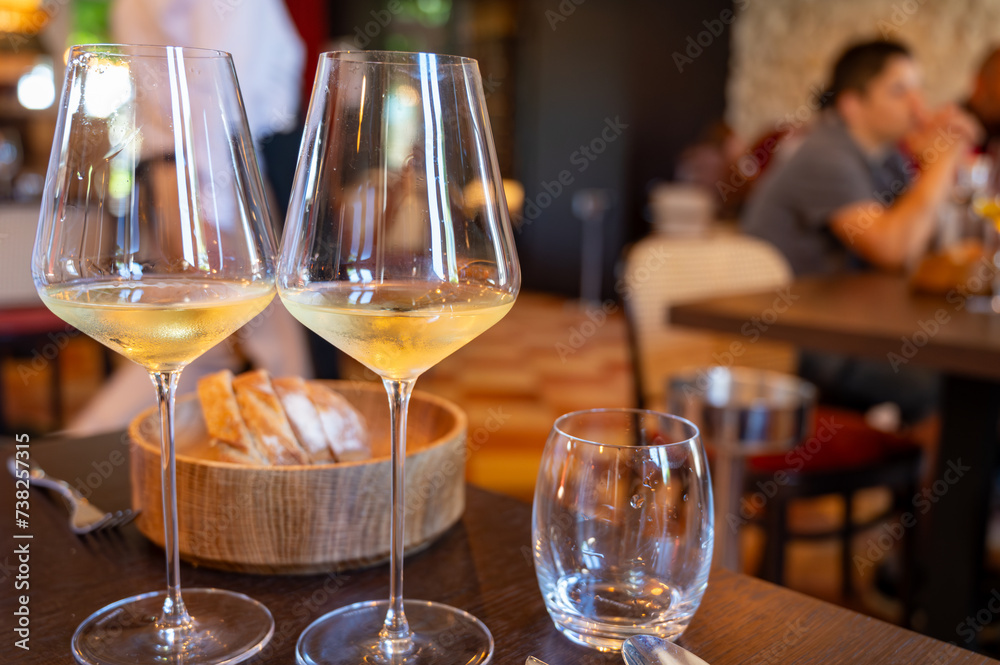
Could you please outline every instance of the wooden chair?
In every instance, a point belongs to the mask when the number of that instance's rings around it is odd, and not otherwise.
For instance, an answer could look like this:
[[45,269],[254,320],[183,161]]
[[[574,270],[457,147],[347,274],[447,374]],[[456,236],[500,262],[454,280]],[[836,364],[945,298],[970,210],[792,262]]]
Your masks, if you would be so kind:
[[[743,336],[738,337],[678,329],[668,323],[668,306],[722,296],[775,289],[777,307],[781,307],[781,292],[792,282],[792,273],[785,259],[774,247],[758,239],[734,234],[695,239],[649,236],[625,251],[619,290],[625,306],[638,407],[664,408],[667,377],[684,369],[709,365],[735,365],[789,372],[796,368],[796,354],[792,348],[766,340],[766,320],[780,312],[762,313],[759,322],[749,321]],[[767,500],[763,520],[766,541],[761,575],[777,584],[783,581],[785,547],[790,540],[841,537],[842,590],[846,598],[853,594],[851,542],[855,534],[905,508],[916,488],[922,451],[915,444],[867,427],[861,414],[820,409],[819,421],[833,413],[844,426],[821,447],[822,454],[794,449],[786,455],[762,456],[748,459],[746,491],[755,492],[759,483],[771,481],[780,470],[786,479]],[[833,494],[843,497],[845,518],[837,530],[812,533],[793,533],[788,525],[788,507],[791,500]],[[860,489],[886,486],[893,494],[892,506],[877,517],[858,524],[853,517],[855,495]],[[904,624],[909,621],[913,533],[904,533]],[[811,444],[808,438],[800,447]]]
[[[722,234],[705,238],[672,238],[659,235],[647,237],[627,249],[618,290],[624,302],[628,323],[633,364],[636,400],[640,407],[648,403],[658,409],[663,405],[667,378],[683,369],[711,364],[747,366],[786,372],[794,371],[797,360],[795,350],[787,345],[771,342],[760,336],[752,343],[731,336],[670,326],[667,307],[718,296],[778,289],[791,283],[791,269],[777,250],[765,242],[736,234]],[[742,347],[733,348],[733,342],[742,342]]]

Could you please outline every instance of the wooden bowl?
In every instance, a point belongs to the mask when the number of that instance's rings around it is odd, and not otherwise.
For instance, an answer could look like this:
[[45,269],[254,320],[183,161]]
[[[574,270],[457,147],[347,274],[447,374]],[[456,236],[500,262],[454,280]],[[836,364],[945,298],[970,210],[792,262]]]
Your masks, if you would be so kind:
[[[387,396],[382,385],[331,380],[330,384],[365,415],[372,440],[373,459],[364,462],[270,467],[247,466],[214,460],[197,396],[185,396],[177,401],[175,441],[180,555],[189,562],[227,570],[255,573],[315,573],[374,565],[388,558],[390,546],[390,420]],[[405,478],[405,546],[409,552],[425,547],[458,520],[464,508],[464,468],[467,421],[464,412],[451,402],[416,390],[409,405]],[[141,532],[162,548],[164,540],[160,462],[160,430],[158,412],[152,408],[137,416],[130,425],[132,505],[142,511],[136,521]]]

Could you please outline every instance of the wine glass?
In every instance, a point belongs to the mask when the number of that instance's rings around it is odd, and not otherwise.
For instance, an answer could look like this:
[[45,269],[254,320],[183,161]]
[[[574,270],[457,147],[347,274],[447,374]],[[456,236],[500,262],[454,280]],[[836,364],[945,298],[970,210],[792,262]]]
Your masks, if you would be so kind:
[[231,58],[225,52],[162,46],[90,45],[70,49],[32,263],[33,278],[42,300],[58,317],[147,369],[156,388],[160,417],[167,590],[133,596],[98,610],[80,625],[73,637],[73,652],[79,663],[236,663],[260,651],[273,633],[274,623],[268,608],[241,594],[213,589],[180,589],[174,446],[174,394],[182,368],[262,311],[274,296],[274,242],[259,173]]
[[388,393],[392,423],[390,600],[352,604],[321,617],[303,632],[297,646],[298,662],[327,664],[368,662],[406,665],[487,663],[493,655],[492,635],[480,621],[466,612],[436,602],[403,600],[404,474],[407,406],[416,377],[499,321],[511,309],[519,288],[520,273],[476,61],[451,55],[374,52],[328,52],[321,56],[306,123],[278,266],[278,292],[288,310],[308,327],[379,375]]

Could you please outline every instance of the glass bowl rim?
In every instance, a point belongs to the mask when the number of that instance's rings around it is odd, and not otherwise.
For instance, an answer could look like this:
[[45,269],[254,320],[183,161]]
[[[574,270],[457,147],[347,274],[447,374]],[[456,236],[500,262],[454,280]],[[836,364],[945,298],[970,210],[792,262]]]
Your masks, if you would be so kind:
[[327,60],[349,62],[359,64],[394,66],[419,66],[420,56],[434,56],[438,65],[451,66],[463,66],[478,65],[478,60],[465,56],[416,51],[368,50],[341,49],[323,52],[319,56],[321,60]]
[[[609,407],[578,410],[567,413],[557,418],[552,427],[552,431],[574,442],[616,449],[647,449],[662,448],[689,444],[693,442],[701,447],[700,430],[693,422],[680,416],[650,409],[642,409],[627,407]],[[613,413],[654,416],[677,422],[690,429],[690,435],[685,438],[658,444],[640,445],[624,445],[604,443],[569,434],[561,426],[566,419],[597,413],[609,414]]]
[[166,57],[169,51],[180,51],[185,57],[196,58],[220,58],[231,59],[231,53],[217,49],[183,46],[146,44],[114,43],[95,43],[74,45],[70,47],[67,60],[71,61],[77,55],[90,54],[102,57],[161,58]]

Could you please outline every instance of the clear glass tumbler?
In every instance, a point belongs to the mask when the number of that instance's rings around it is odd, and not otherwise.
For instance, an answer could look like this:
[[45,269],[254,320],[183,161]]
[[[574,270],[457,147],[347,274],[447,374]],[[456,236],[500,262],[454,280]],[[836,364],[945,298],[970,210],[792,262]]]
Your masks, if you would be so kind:
[[673,640],[684,631],[699,605],[706,588],[712,556],[714,527],[712,492],[707,460],[696,426],[681,418],[645,410],[608,409],[573,412],[557,419],[547,441],[535,490],[532,533],[536,571],[546,607],[557,628],[572,641],[604,651],[618,651],[624,639],[636,634],[653,634]]

